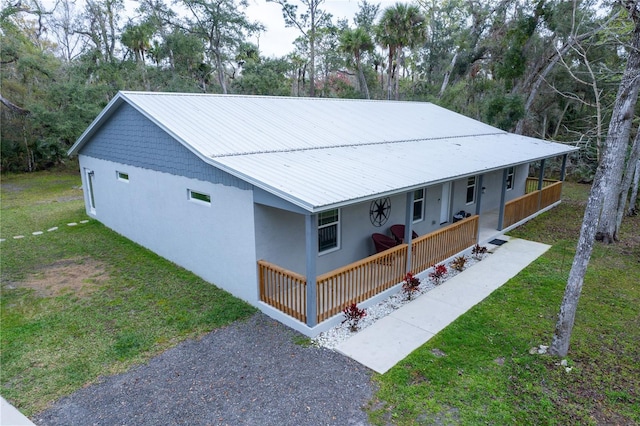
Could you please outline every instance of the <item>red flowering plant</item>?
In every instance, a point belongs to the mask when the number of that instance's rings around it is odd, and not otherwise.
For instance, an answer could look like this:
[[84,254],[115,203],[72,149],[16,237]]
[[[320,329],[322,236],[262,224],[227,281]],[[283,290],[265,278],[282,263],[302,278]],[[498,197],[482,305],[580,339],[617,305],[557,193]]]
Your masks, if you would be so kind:
[[411,273],[407,273],[404,279],[403,285],[402,287],[403,291],[407,296],[407,300],[411,300],[412,296],[414,292],[418,291],[420,283],[419,279],[415,277]]
[[434,281],[435,285],[439,285],[441,280],[442,280],[447,273],[447,269],[445,265],[443,264],[438,264],[440,265],[435,265],[433,266],[433,270],[430,274],[429,272],[429,277]]
[[354,332],[358,330],[358,325],[359,321],[367,315],[365,309],[358,308],[358,306],[354,302],[343,310],[345,318],[342,323],[348,322],[350,330]]

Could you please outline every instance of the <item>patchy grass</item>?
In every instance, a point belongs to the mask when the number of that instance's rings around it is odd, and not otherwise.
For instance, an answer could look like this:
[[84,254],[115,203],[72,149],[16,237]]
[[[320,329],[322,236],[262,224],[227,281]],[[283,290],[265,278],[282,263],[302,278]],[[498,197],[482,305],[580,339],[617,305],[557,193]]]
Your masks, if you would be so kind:
[[[0,265],[2,282],[0,347],[1,351],[0,393],[29,416],[35,414],[57,399],[105,376],[121,372],[152,357],[183,340],[196,337],[254,313],[254,308],[170,262],[118,235],[94,220],[70,228],[65,224],[86,219],[78,173],[41,173],[2,177],[2,236]],[[14,240],[13,235],[25,235],[24,239]],[[45,230],[56,226],[60,228],[52,233]],[[30,234],[38,230],[46,232],[37,236]]]
[[591,261],[580,302],[567,363],[572,369],[568,373],[557,358],[530,353],[531,348],[550,343],[576,245],[589,187],[567,183],[563,192],[563,204],[512,232],[514,236],[552,244],[552,248],[535,262],[384,375],[375,377],[380,387],[370,407],[370,417],[374,424],[414,425],[419,424],[640,424],[640,314],[640,217],[625,218],[621,242],[611,246],[597,245]]

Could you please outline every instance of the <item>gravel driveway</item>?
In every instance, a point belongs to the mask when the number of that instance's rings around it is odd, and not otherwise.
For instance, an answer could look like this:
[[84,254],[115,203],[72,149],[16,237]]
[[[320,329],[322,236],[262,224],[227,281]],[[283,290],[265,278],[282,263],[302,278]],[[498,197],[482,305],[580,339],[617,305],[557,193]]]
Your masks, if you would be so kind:
[[372,395],[371,371],[350,359],[327,349],[301,346],[293,342],[298,333],[259,313],[248,319],[214,331],[199,340],[189,340],[142,365],[122,374],[106,378],[97,383],[60,400],[51,408],[33,417],[38,425],[234,425],[368,425],[365,407]]

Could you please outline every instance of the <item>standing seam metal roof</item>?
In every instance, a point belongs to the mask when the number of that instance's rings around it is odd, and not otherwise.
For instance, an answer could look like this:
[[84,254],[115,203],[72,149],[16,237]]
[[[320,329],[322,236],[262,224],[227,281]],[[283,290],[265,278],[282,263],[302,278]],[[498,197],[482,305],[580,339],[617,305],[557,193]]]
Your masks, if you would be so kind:
[[299,206],[309,211],[319,211],[433,184],[567,153],[577,149],[570,146],[512,134],[429,103],[357,100],[136,92],[120,92],[70,150],[70,154],[77,153],[95,130],[121,102],[127,102],[178,140],[205,161]]

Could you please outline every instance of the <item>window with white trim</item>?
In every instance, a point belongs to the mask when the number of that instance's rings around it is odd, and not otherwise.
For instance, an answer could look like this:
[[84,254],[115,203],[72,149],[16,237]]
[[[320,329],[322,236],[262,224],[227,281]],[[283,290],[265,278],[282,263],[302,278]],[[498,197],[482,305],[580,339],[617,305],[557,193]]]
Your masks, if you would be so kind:
[[188,192],[188,199],[191,201],[202,204],[209,205],[211,204],[211,196],[208,194],[196,191],[189,189]]
[[324,212],[318,213],[318,252],[321,253],[338,249],[340,241],[339,228],[339,221],[340,217],[338,208]]
[[474,176],[468,178],[467,183],[466,200],[466,204],[471,204],[475,203],[476,191],[476,177]]
[[89,209],[92,214],[96,214],[96,207],[94,191],[94,183],[95,175],[94,171],[89,169],[85,169],[85,174],[87,186],[87,193],[89,205]]
[[506,190],[511,190],[514,188],[514,184],[515,168],[510,166],[507,170],[506,183]]
[[124,182],[129,182],[129,177],[128,173],[118,171],[116,172],[117,178],[118,180]]
[[418,222],[424,220],[424,211],[425,189],[419,189],[414,191],[413,204],[413,223]]

